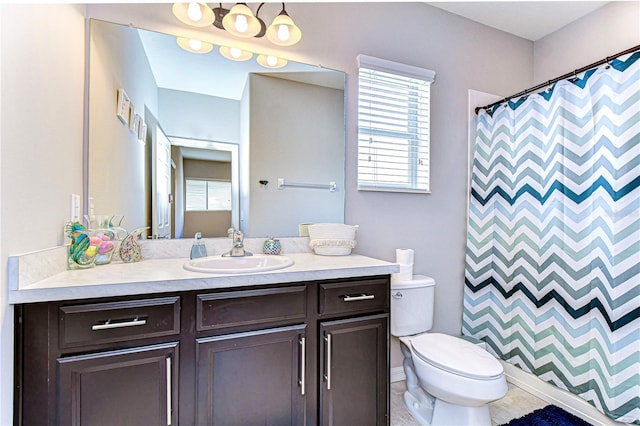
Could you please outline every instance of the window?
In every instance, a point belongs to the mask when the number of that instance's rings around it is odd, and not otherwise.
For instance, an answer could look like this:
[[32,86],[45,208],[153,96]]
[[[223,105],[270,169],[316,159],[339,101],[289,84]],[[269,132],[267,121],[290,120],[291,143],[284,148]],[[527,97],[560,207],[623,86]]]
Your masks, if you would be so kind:
[[358,93],[358,190],[367,190],[428,193],[430,189],[429,175],[430,171],[430,86],[436,76],[434,71],[362,55],[358,55],[359,70]]
[[186,211],[231,211],[231,182],[194,179],[186,179],[186,191],[185,195],[186,207]]

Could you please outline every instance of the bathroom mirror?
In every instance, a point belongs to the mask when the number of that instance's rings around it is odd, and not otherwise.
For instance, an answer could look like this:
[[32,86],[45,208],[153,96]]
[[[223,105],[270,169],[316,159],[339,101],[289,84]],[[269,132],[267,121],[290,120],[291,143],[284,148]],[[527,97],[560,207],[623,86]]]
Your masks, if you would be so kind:
[[224,236],[229,225],[239,228],[249,237],[297,236],[299,223],[320,222],[344,222],[344,164],[345,144],[344,73],[304,64],[290,62],[281,69],[265,69],[253,59],[245,62],[232,61],[223,57],[216,46],[207,54],[195,54],[182,49],[174,36],[93,19],[90,23],[88,128],[86,196],[89,214],[123,217],[122,226],[129,230],[150,226],[149,235],[156,238],[190,238],[199,230],[205,237]]

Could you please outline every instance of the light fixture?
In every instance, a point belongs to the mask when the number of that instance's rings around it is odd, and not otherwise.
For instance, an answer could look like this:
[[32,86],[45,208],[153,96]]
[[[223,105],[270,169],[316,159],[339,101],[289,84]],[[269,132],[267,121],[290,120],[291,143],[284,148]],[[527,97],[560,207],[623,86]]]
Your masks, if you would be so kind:
[[252,58],[253,54],[252,52],[233,47],[221,46],[219,50],[221,55],[228,59],[236,61],[244,61],[248,60]]
[[193,39],[182,37],[177,37],[177,44],[182,48],[192,53],[202,54],[210,52],[213,48],[212,44],[197,39]]
[[235,36],[246,38],[253,37],[260,33],[262,25],[260,20],[255,16],[246,4],[242,3],[238,3],[226,14],[222,20],[222,23],[225,30]]
[[194,2],[190,2],[188,3],[176,3],[172,5],[172,10],[177,19],[188,25],[198,27],[206,27],[212,24],[215,18],[213,11],[206,3]]
[[282,68],[289,62],[285,59],[270,55],[259,54],[257,58],[257,62],[264,67],[269,68]]
[[245,3],[238,3],[229,10],[223,7],[221,2],[218,7],[212,9],[214,17],[213,26],[226,31],[239,37],[255,37],[259,38],[266,35],[268,40],[277,45],[282,46],[290,46],[296,44],[301,40],[302,34],[300,28],[296,26],[293,20],[286,11],[285,7],[285,3],[282,3],[282,9],[279,15],[276,17],[268,28],[259,16],[260,11],[265,3],[260,3],[254,15]]
[[278,16],[273,21],[271,25],[267,28],[266,35],[268,40],[277,45],[282,46],[290,46],[299,42],[302,36],[301,31],[287,13],[285,9],[284,2],[282,5],[282,10]]

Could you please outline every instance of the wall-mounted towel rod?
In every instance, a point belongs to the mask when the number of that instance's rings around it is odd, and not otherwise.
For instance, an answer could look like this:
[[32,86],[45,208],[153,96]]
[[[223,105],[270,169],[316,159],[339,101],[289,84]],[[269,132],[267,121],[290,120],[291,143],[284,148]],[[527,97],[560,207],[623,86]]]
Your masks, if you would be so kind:
[[278,178],[278,182],[277,189],[283,189],[286,187],[312,188],[319,189],[327,189],[332,192],[336,191],[337,187],[336,182],[332,181],[327,184],[304,183],[294,182],[285,182],[285,178]]

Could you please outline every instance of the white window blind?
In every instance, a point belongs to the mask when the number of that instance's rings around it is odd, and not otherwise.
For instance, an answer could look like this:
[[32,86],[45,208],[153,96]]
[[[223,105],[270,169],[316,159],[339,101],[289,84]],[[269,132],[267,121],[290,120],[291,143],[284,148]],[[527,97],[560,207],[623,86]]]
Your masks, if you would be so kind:
[[231,211],[231,182],[194,179],[187,178],[185,186],[185,211]]
[[436,72],[429,70],[362,55],[358,55],[359,70],[358,89],[358,189],[364,190],[408,192],[430,192],[430,155],[430,86],[434,79]]

